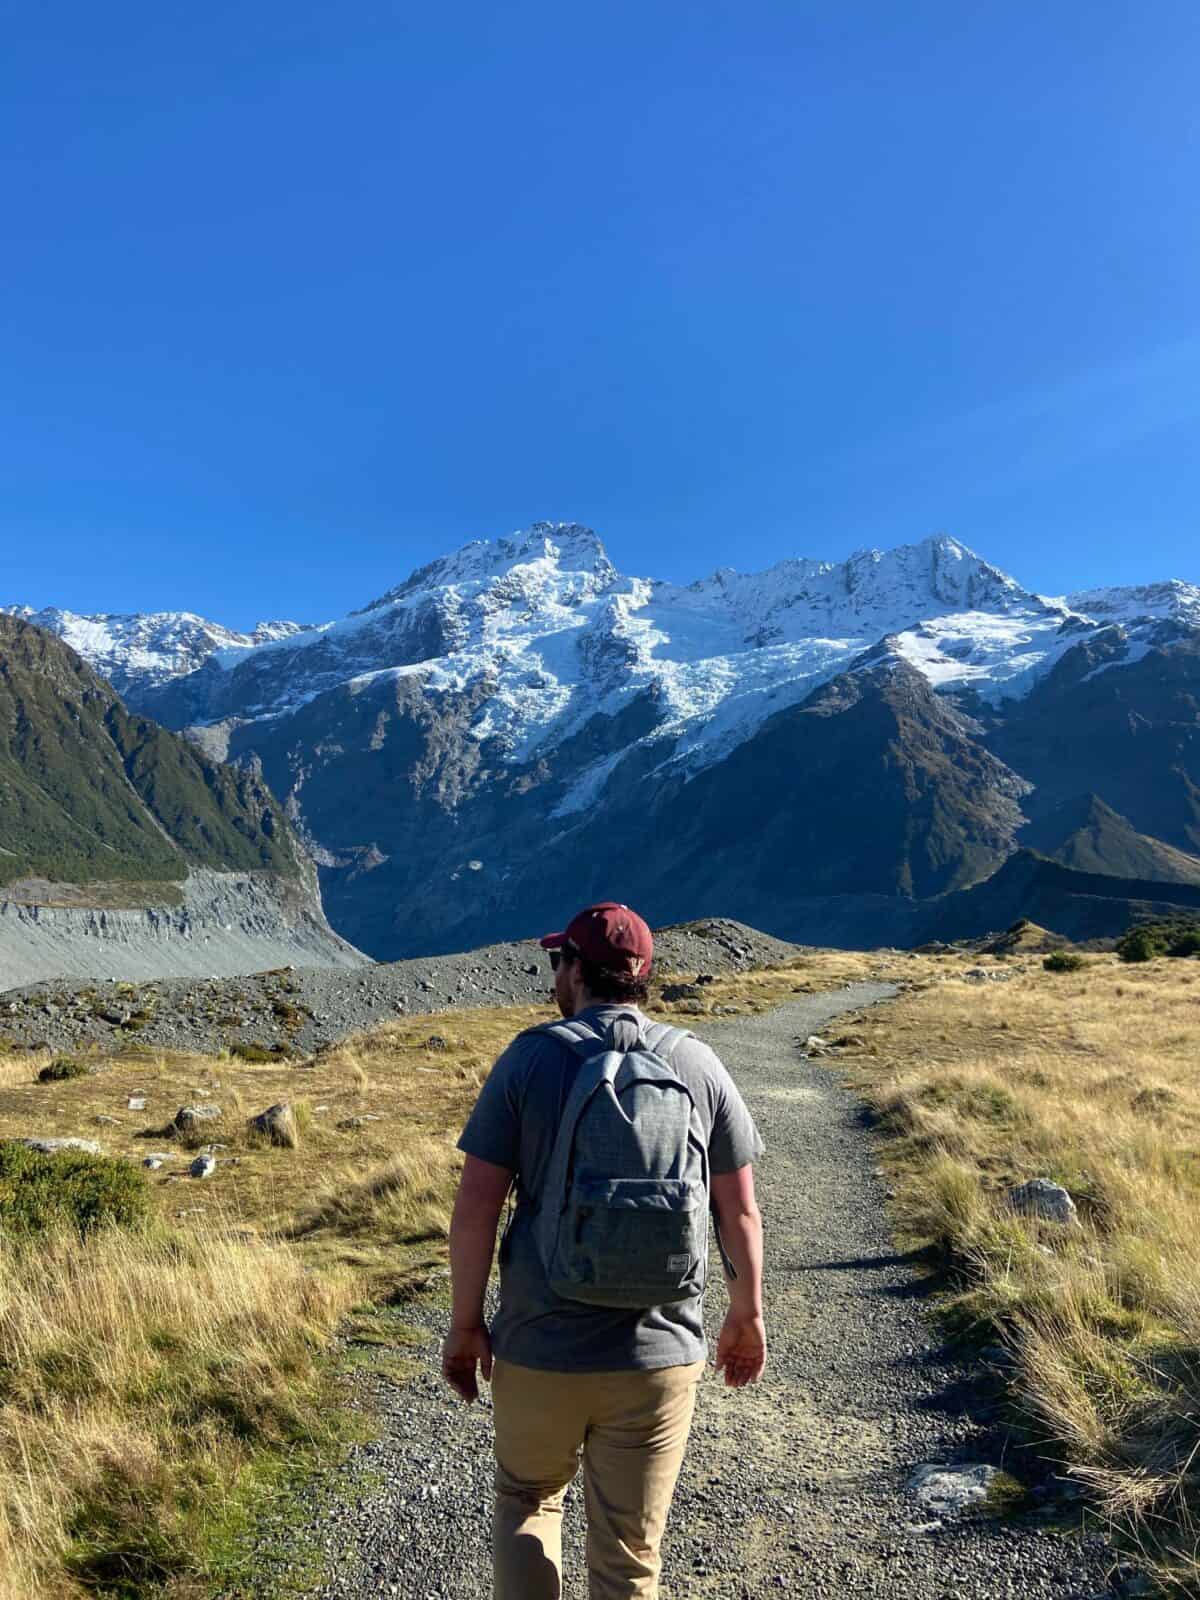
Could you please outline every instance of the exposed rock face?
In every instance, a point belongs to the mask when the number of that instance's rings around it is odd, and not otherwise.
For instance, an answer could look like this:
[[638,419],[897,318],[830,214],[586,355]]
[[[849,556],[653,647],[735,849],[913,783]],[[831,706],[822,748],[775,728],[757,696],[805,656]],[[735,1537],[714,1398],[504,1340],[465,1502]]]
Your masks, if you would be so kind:
[[[332,931],[325,918],[315,884],[308,873],[293,882],[276,875],[195,871],[179,887],[179,904],[109,909],[74,905],[29,904],[0,897],[0,988],[6,989],[57,977],[140,980],[166,976],[228,976],[286,966],[357,967],[366,959]],[[128,1008],[111,1005],[105,1008],[117,1025],[129,1022]]]
[[[1026,915],[1062,933],[1064,920],[1128,918],[1133,902],[1169,902],[1200,878],[1200,588],[1176,582],[1046,600],[947,537],[838,562],[786,561],[759,575],[722,571],[687,588],[619,575],[589,529],[542,523],[511,539],[475,544],[422,568],[359,613],[245,648],[216,647],[190,672],[141,671],[132,651],[121,658],[130,697],[282,801],[288,822],[313,855],[334,926],[378,958],[459,949],[560,924],[564,909],[603,896],[633,900],[655,923],[723,912],[797,939],[869,944],[921,940],[1004,904],[1008,919],[962,930],[981,933]],[[1157,886],[1149,893],[1091,894],[1078,880],[1098,876]],[[1028,845],[1054,857],[1066,880],[1027,864],[1003,875]],[[1019,889],[1039,903],[1009,905]]]

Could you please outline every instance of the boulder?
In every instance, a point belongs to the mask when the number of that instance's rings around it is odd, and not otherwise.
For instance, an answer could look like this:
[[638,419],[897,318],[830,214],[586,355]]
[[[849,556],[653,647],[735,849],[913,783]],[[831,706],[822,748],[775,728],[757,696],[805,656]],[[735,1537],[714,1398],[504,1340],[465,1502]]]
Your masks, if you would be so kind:
[[248,1121],[252,1132],[283,1148],[295,1149],[299,1142],[299,1132],[291,1103],[283,1102],[271,1106]]
[[189,1176],[194,1179],[206,1179],[212,1175],[217,1165],[216,1158],[209,1154],[203,1154],[196,1157],[189,1167]]
[[14,1141],[40,1153],[51,1154],[66,1150],[77,1150],[96,1155],[101,1154],[101,1146],[93,1141],[76,1137],[24,1137]]
[[222,1107],[211,1103],[199,1103],[181,1107],[177,1112],[173,1121],[173,1127],[180,1133],[190,1133],[207,1123],[218,1121],[223,1117]]
[[1079,1221],[1076,1206],[1069,1192],[1062,1186],[1044,1178],[1038,1178],[1009,1189],[1005,1197],[1009,1207],[1017,1213],[1064,1226],[1079,1226]]
[[661,992],[661,997],[664,1002],[676,1002],[684,1000],[703,998],[703,989],[696,983],[679,983],[665,985]]

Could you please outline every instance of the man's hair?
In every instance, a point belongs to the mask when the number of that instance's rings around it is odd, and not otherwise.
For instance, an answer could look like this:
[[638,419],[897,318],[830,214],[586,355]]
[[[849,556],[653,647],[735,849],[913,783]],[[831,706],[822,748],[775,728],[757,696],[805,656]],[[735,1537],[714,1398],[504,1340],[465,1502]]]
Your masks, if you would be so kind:
[[629,1004],[643,1004],[649,999],[649,986],[646,978],[627,974],[619,974],[590,961],[574,949],[568,948],[563,951],[567,958],[578,962],[581,979],[590,994],[599,1000]]

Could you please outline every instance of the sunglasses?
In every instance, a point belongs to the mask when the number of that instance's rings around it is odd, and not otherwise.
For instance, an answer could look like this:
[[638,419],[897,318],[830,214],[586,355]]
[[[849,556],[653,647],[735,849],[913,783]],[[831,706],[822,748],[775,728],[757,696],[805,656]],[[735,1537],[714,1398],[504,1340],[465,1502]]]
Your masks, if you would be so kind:
[[571,946],[567,945],[548,952],[551,968],[553,972],[557,973],[564,958],[574,958],[578,952]]

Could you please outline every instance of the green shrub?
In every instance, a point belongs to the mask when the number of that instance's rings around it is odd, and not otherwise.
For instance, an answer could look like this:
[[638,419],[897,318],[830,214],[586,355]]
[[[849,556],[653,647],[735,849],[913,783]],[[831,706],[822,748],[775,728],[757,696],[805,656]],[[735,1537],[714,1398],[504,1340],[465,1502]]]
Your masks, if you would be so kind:
[[1043,962],[1044,970],[1054,973],[1069,973],[1079,971],[1085,964],[1083,957],[1077,953],[1061,949],[1052,952],[1046,956]]
[[144,1172],[127,1162],[79,1150],[65,1150],[46,1155],[16,1142],[0,1142],[0,1230],[15,1235],[32,1235],[64,1226],[73,1226],[82,1236],[105,1225],[129,1226],[139,1222],[149,1213],[150,1195]]
[[92,1069],[84,1063],[70,1057],[57,1057],[38,1072],[38,1082],[60,1082],[88,1076]]
[[1181,916],[1176,918],[1142,923],[1132,927],[1116,945],[1117,954],[1126,962],[1142,962],[1162,956],[1189,957],[1200,955],[1200,921],[1193,917]]
[[1137,963],[1149,961],[1165,953],[1165,943],[1160,942],[1150,925],[1143,925],[1132,929],[1118,942],[1116,949],[1121,961],[1128,963]]
[[237,1059],[253,1064],[262,1064],[276,1061],[286,1056],[287,1052],[280,1047],[265,1046],[254,1042],[247,1043],[235,1042],[229,1046],[230,1054]]

